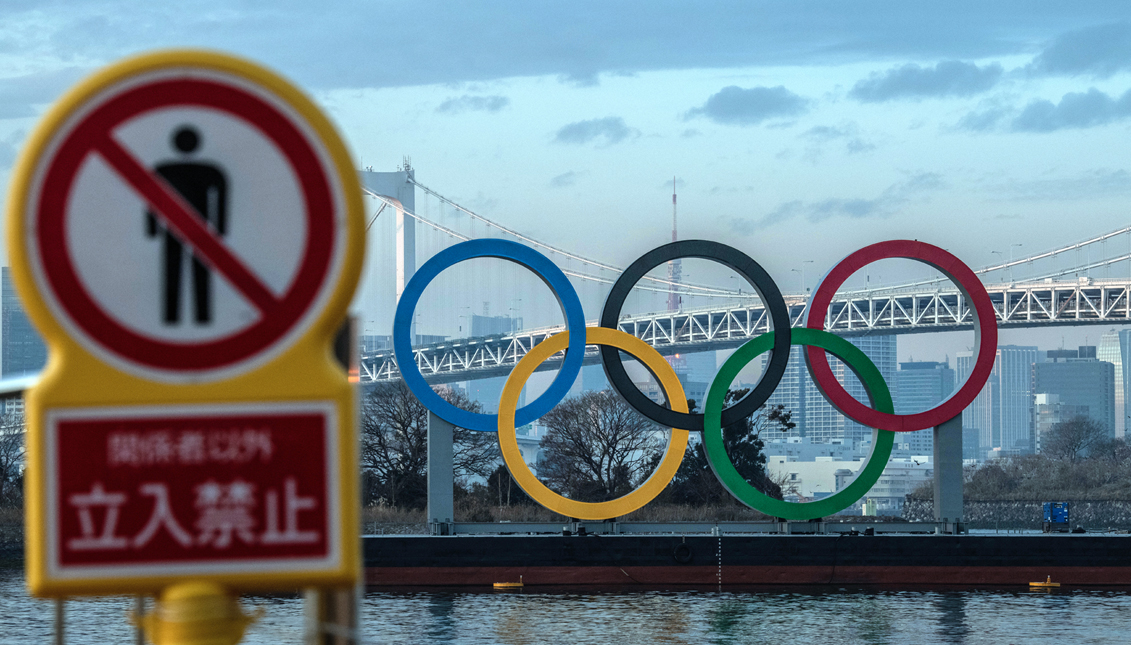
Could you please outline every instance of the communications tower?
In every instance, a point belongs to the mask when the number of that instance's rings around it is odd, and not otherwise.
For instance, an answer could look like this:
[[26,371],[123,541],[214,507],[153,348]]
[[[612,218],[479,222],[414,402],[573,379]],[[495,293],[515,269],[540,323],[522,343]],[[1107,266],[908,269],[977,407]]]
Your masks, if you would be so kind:
[[[681,304],[681,297],[678,292],[677,285],[681,278],[681,263],[680,259],[675,259],[668,262],[668,276],[669,284],[668,311],[679,311]],[[672,216],[672,242],[678,241],[677,230],[677,206],[676,179],[673,175]]]

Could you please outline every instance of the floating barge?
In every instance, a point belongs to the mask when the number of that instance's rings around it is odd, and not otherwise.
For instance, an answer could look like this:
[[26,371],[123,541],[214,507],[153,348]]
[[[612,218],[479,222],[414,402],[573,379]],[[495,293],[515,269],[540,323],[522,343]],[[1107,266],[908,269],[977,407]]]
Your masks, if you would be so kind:
[[790,534],[648,535],[637,534],[535,535],[366,536],[363,541],[366,583],[375,586],[491,586],[495,581],[524,579],[526,587],[541,585],[708,585],[1028,585],[1029,581],[1051,578],[1067,586],[1131,586],[1131,536],[1088,534],[1009,535],[881,534]]

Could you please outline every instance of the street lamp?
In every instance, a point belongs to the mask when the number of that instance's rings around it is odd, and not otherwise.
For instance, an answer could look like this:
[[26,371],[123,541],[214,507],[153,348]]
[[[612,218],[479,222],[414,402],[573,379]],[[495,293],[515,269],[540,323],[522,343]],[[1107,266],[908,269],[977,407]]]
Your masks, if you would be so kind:
[[1012,265],[1014,257],[1013,254],[1013,247],[1020,247],[1024,246],[1020,243],[1015,243],[1010,245],[1010,282],[1013,283],[1013,267]]
[[800,269],[791,269],[791,271],[800,274],[801,284],[801,291],[802,295],[807,294],[805,275],[805,264],[809,264],[815,262],[812,260],[803,260],[802,265]]
[[[467,324],[469,328],[466,337],[470,337],[471,329],[472,316],[470,311],[471,307],[469,306],[461,306],[460,309],[463,310],[467,310],[466,314],[462,314],[457,317],[461,319],[465,319]],[[462,326],[464,325],[459,325],[459,331],[463,333]]]

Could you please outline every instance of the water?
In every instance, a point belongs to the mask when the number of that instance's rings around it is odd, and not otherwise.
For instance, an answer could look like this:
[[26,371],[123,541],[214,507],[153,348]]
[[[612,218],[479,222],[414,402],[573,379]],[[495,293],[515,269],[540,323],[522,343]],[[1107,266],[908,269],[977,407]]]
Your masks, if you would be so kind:
[[[531,644],[536,643],[601,644],[693,643],[697,645],[740,643],[807,645],[819,643],[914,644],[954,643],[971,644],[1103,643],[1126,642],[1131,626],[1131,593],[1127,590],[1068,590],[1050,593],[1031,593],[1023,589],[966,590],[912,589],[896,590],[832,587],[816,589],[685,590],[651,591],[553,589],[518,593],[482,591],[368,591],[361,602],[362,630],[367,643]],[[50,643],[53,603],[29,598],[24,590],[22,569],[0,570],[0,644]],[[132,643],[133,631],[124,618],[133,605],[128,597],[75,599],[67,602],[68,643]],[[265,607],[268,616],[250,630],[245,644],[301,643],[302,600],[292,596],[259,596],[246,599],[244,605]]]

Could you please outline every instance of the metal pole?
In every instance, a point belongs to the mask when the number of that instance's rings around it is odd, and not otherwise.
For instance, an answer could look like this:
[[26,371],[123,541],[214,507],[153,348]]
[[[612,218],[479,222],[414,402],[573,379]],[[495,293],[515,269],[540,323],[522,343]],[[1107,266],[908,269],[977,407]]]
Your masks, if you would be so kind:
[[64,645],[64,627],[65,623],[64,616],[64,598],[56,598],[54,605],[54,645]]
[[304,595],[304,645],[355,645],[361,642],[357,627],[358,617],[358,596],[355,589],[307,589]]
[[135,645],[145,645],[145,638],[141,618],[145,613],[145,597],[142,595],[137,595],[134,601],[134,614],[136,619],[135,626]]

